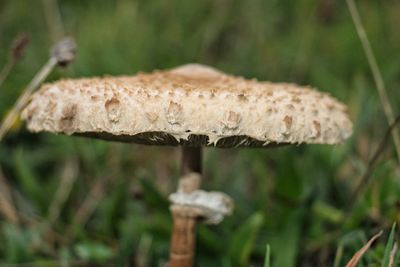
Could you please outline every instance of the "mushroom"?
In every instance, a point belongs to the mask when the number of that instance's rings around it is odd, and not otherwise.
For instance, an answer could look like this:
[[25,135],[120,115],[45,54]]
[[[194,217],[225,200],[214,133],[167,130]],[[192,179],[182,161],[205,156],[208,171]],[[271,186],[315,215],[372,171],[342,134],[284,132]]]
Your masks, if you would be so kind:
[[151,145],[170,145],[182,147],[182,177],[179,182],[178,191],[170,196],[171,206],[174,222],[171,244],[170,267],[187,267],[193,265],[196,223],[200,217],[211,223],[219,223],[225,215],[232,213],[233,201],[223,193],[199,190],[201,178],[201,147],[233,148],[238,147],[269,147],[292,144],[336,144],[342,142],[352,134],[352,124],[346,112],[346,106],[325,93],[293,84],[264,82],[228,75],[210,67],[198,64],[188,64],[173,69],[148,73],[140,73],[134,76],[68,79],[45,85],[36,93],[21,115],[27,122],[28,129],[34,132],[45,131],[73,135],[93,137],[114,141],[130,142]]

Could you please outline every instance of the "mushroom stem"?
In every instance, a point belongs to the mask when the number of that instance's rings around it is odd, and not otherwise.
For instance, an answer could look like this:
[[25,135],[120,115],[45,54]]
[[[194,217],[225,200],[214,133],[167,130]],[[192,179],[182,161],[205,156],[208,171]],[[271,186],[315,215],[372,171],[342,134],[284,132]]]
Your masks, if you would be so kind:
[[[196,232],[197,214],[189,207],[176,206],[172,205],[171,208],[173,219],[173,228],[171,240],[170,257],[169,267],[189,267],[193,266],[194,256],[195,252]],[[200,147],[182,147],[182,153],[181,166],[182,178],[179,182],[178,191],[185,191],[185,193],[190,193],[198,189],[200,184],[200,175],[187,175],[193,173],[201,174],[201,165],[202,151]]]
[[202,152],[201,147],[182,147],[181,171],[182,175],[183,175],[194,172],[201,174],[202,172]]

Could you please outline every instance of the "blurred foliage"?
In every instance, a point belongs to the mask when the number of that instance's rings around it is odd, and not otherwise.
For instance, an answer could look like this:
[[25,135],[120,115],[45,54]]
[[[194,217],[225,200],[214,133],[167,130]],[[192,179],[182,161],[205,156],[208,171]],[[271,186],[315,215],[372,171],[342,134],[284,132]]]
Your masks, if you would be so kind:
[[[400,170],[392,144],[385,151],[371,178],[357,197],[352,196],[368,161],[388,128],[368,66],[345,3],[331,0],[203,0],[199,1],[167,0],[140,0],[92,1],[64,0],[54,1],[0,0],[0,69],[7,60],[9,45],[18,33],[27,31],[31,39],[26,55],[18,62],[8,78],[0,88],[0,114],[4,115],[39,68],[48,58],[49,49],[60,30],[54,18],[58,7],[66,33],[76,38],[78,45],[77,59],[69,68],[56,70],[48,80],[69,77],[128,74],[172,67],[189,62],[209,64],[230,73],[266,80],[309,84],[330,93],[347,104],[354,123],[354,135],[341,146],[296,146],[265,150],[261,149],[205,150],[205,175],[204,188],[224,191],[234,198],[236,204],[235,213],[218,226],[200,226],[198,230],[197,266],[263,266],[266,244],[270,245],[271,267],[314,266],[342,266],[378,229],[386,229],[386,238],[393,222],[400,220]],[[14,222],[2,214],[0,218],[0,264],[29,262],[37,266],[160,266],[167,261],[171,220],[168,209],[167,195],[174,190],[179,173],[179,149],[171,147],[149,147],[46,134],[30,134],[22,126],[9,134],[0,147],[0,162],[11,193],[19,222]],[[396,113],[400,104],[400,1],[361,1],[357,3],[377,57]],[[368,252],[359,266],[380,266],[385,254],[385,242],[381,241]],[[72,181],[72,187],[64,201],[58,201],[58,193],[65,188],[65,181]]]

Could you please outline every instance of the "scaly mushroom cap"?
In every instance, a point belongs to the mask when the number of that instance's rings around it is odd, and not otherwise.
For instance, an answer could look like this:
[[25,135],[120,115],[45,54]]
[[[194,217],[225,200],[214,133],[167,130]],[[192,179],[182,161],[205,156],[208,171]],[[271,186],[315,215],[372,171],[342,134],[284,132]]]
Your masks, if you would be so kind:
[[22,114],[28,125],[29,130],[36,132],[41,131],[89,136],[110,140],[133,142],[146,144],[161,145],[213,146],[221,147],[268,146],[281,144],[302,143],[336,144],[351,136],[352,124],[346,112],[345,106],[327,94],[293,84],[261,82],[228,75],[210,67],[196,64],[189,64],[174,69],[149,73],[140,73],[134,76],[79,79],[68,79],[45,85],[34,95]]

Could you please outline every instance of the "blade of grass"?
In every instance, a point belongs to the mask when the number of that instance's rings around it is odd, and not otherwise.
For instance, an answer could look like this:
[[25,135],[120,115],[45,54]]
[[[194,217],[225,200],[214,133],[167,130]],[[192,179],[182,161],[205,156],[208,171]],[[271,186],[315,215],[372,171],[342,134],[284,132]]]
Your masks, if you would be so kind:
[[335,257],[334,264],[333,266],[335,267],[339,267],[340,265],[341,260],[343,255],[343,246],[342,242],[341,242],[338,247],[336,253]]
[[375,235],[359,250],[352,258],[347,264],[346,267],[355,267],[359,261],[365,253],[370,247],[374,241],[382,235],[383,231],[380,231],[379,233]]
[[264,267],[270,267],[270,246],[268,243],[266,246],[266,253],[265,258]]
[[304,220],[308,207],[303,205],[300,209],[300,207],[295,210],[291,212],[282,228],[278,231],[280,231],[278,236],[277,234],[277,239],[274,244],[271,240],[274,251],[274,266],[279,267],[292,267],[296,266],[297,259],[300,252],[300,248],[301,246],[300,242],[302,233],[302,228],[304,224]]
[[[385,86],[383,79],[374,54],[369,40],[359,14],[358,9],[354,1],[355,0],[346,0],[352,19],[361,42],[369,64],[380,99],[383,110],[387,119],[389,125],[393,123],[395,119],[393,111]],[[399,163],[400,161],[400,135],[399,130],[396,126],[392,132],[392,136],[394,143]]]
[[388,267],[389,265],[390,258],[391,254],[391,249],[392,251],[394,241],[394,237],[396,230],[396,224],[395,222],[392,226],[391,230],[386,246],[384,256],[384,258],[381,266],[384,267]]
[[17,148],[14,157],[14,161],[16,173],[16,178],[22,190],[29,200],[27,203],[27,205],[31,206],[40,211],[41,211],[47,206],[46,199],[44,192],[43,187],[40,182],[37,171],[35,169],[31,161],[29,161],[27,156],[21,148]]
[[230,248],[230,252],[231,260],[236,266],[249,266],[250,262],[249,263],[251,253],[256,241],[257,235],[263,224],[265,219],[264,214],[260,212],[256,212],[246,220],[232,236],[232,240]]

